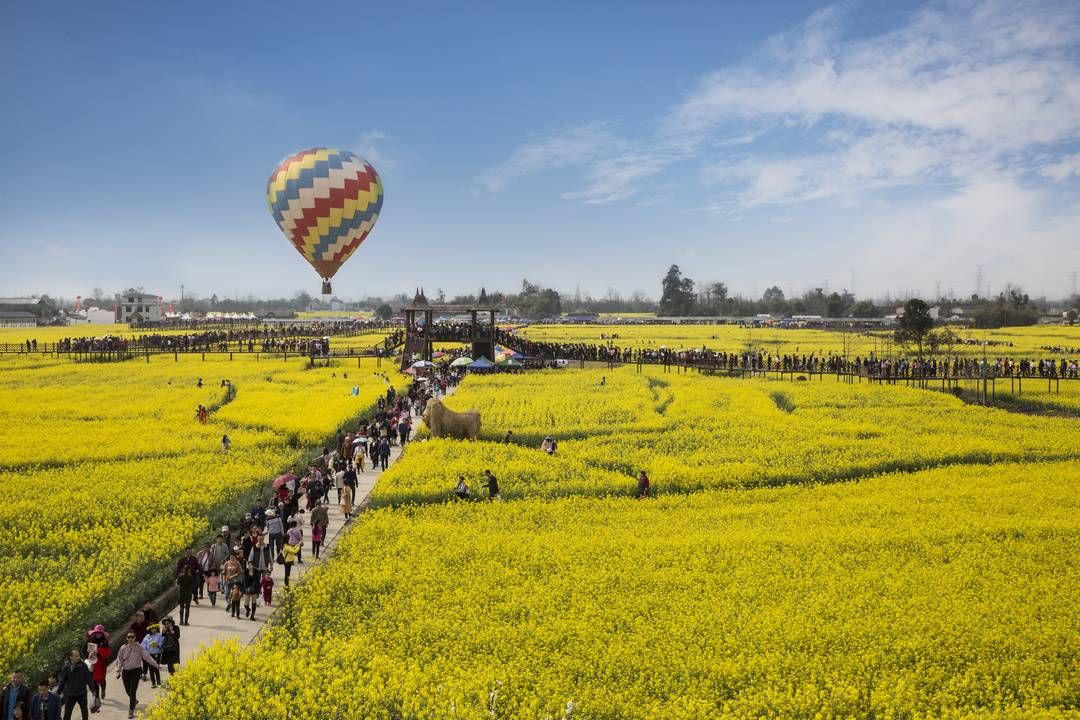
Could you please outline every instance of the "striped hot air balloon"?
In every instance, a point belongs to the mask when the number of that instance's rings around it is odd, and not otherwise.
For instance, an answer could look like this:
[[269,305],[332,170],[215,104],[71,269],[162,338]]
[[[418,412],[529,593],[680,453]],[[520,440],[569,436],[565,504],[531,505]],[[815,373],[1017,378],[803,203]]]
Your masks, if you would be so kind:
[[349,151],[315,147],[287,157],[276,168],[268,180],[267,199],[272,215],[286,237],[323,279],[322,293],[331,293],[330,281],[343,264],[364,241],[377,220],[383,201],[383,190],[380,178],[372,165]]

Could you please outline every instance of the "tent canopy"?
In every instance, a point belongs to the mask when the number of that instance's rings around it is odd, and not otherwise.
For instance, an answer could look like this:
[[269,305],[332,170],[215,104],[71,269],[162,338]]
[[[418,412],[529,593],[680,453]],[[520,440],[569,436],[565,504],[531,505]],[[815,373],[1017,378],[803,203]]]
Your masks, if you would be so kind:
[[491,369],[495,367],[495,365],[485,357],[481,357],[466,366],[470,369]]
[[459,357],[452,361],[450,364],[451,367],[464,367],[470,365],[473,361],[473,359],[469,357]]

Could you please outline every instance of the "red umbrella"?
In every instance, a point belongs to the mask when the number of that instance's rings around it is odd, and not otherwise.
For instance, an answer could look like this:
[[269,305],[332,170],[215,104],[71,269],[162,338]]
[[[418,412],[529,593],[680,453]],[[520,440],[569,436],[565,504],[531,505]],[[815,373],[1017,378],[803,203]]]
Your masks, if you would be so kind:
[[276,478],[273,482],[273,488],[278,489],[287,483],[291,481],[297,479],[295,475],[291,473],[286,473]]

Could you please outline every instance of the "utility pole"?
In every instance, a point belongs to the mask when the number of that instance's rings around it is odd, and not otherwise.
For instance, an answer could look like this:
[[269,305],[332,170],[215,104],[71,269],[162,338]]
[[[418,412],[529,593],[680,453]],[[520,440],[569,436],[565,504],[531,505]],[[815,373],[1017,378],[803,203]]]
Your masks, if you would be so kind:
[[184,292],[185,288],[184,284],[181,284],[180,288],[181,292],[180,302],[183,303],[184,299]]
[[850,272],[851,278],[851,287],[850,291],[853,297],[856,295],[856,287],[855,270],[851,268]]
[[976,280],[976,295],[981,296],[982,282],[982,272],[983,264],[976,264],[977,271]]

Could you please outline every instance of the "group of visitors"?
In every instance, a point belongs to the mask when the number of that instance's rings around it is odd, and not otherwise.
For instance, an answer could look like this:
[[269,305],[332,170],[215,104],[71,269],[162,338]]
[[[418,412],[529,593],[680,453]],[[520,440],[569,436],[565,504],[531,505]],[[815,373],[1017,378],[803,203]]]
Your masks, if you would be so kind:
[[[410,441],[414,413],[421,413],[426,402],[442,387],[430,381],[435,390],[417,382],[403,395],[390,386],[378,401],[375,414],[339,436],[336,448],[326,448],[300,473],[296,467],[276,480],[270,497],[257,499],[238,527],[222,526],[213,541],[199,548],[185,548],[173,572],[178,598],[177,616],[160,617],[149,602],[136,613],[114,658],[110,651],[109,634],[101,624],[89,629],[81,647],[72,648],[59,673],[39,683],[37,694],[24,687],[22,673],[13,673],[0,704],[0,718],[69,719],[77,706],[84,718],[99,710],[106,693],[108,666],[111,660],[114,677],[121,681],[128,700],[129,717],[134,717],[140,684],[147,681],[153,689],[162,684],[162,668],[172,674],[180,665],[182,628],[190,623],[191,606],[208,601],[213,608],[221,604],[231,618],[239,619],[242,605],[246,620],[256,621],[259,604],[271,607],[274,601],[274,564],[283,565],[284,585],[288,588],[293,567],[304,562],[305,524],[310,532],[310,555],[319,558],[329,525],[330,491],[334,488],[343,513],[351,519],[358,490],[358,476],[369,458],[373,467],[387,468],[391,446]],[[494,497],[498,497],[498,481],[489,473],[488,487]]]
[[[483,474],[482,481],[486,487],[489,500],[500,500],[498,479],[489,469],[485,469]],[[465,479],[464,475],[459,475],[458,481],[454,488],[453,493],[458,500],[469,500],[475,498]]]
[[851,374],[875,378],[969,378],[989,376],[1002,377],[1080,378],[1080,358],[1016,358],[1007,356],[989,359],[949,356],[883,358],[873,355],[849,357],[835,353],[771,353],[765,350],[755,352],[713,351],[706,347],[686,349],[620,347],[612,344],[566,343],[535,342],[506,331],[499,330],[498,341],[528,355],[543,357],[626,363],[673,364],[704,368],[749,371],[828,373]]
[[[150,333],[128,337],[109,335],[97,338],[87,337],[67,337],[52,343],[43,343],[40,349],[51,352],[152,351],[179,352],[245,352],[273,352],[282,351],[323,353],[328,347],[327,338],[338,336],[362,335],[390,329],[389,325],[383,321],[369,320],[352,320],[332,322],[295,323],[277,325],[247,323],[247,325],[221,329],[222,321],[214,320],[167,324],[162,327],[188,329],[193,331],[186,334],[172,334]],[[27,338],[23,344],[26,352],[36,352],[39,348],[37,338]],[[391,347],[399,345],[404,335],[399,328],[389,332],[394,341]]]

